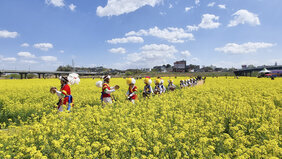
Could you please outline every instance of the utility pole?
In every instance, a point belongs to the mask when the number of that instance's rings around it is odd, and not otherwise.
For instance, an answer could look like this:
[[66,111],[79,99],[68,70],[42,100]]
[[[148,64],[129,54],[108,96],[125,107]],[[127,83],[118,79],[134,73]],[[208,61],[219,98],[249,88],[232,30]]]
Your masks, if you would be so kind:
[[73,58],[72,61],[73,72],[75,72],[75,64]]

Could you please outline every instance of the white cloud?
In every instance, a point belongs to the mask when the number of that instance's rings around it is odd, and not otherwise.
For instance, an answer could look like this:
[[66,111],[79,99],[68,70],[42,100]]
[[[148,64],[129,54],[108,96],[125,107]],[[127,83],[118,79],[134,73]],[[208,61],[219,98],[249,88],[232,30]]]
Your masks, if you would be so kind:
[[16,55],[27,58],[35,58],[35,55],[34,55],[29,52],[20,52]]
[[21,44],[21,47],[29,47],[29,44],[28,43],[25,43]]
[[190,32],[194,31],[198,31],[200,27],[201,28],[206,29],[211,29],[218,28],[221,24],[218,22],[217,21],[219,20],[219,16],[216,16],[212,14],[204,14],[203,13],[201,22],[198,26],[196,25],[188,25],[186,26],[188,31]]
[[31,60],[21,60],[22,63],[33,64],[39,63],[37,61]]
[[240,44],[232,43],[228,43],[223,47],[219,48],[215,48],[215,51],[218,51],[231,54],[242,54],[253,53],[257,51],[258,49],[267,48],[275,46],[275,44],[262,42],[247,42],[249,43]]
[[189,40],[194,40],[194,38],[193,34],[189,33],[187,33],[184,29],[180,28],[177,28],[169,27],[162,30],[157,27],[156,27],[146,30],[142,29],[137,32],[133,31],[126,33],[126,36],[151,36],[167,40],[168,42],[175,43],[184,43],[184,40],[188,39]]
[[215,4],[215,2],[212,2],[207,5],[209,7],[213,7]]
[[72,4],[71,5],[70,3],[69,8],[71,11],[75,11],[76,5]]
[[169,7],[170,9],[174,7],[173,6],[172,4],[169,4]]
[[168,46],[170,45],[160,44],[149,44],[151,45],[146,45],[141,48],[141,50],[146,51],[166,51],[173,52],[173,53],[177,52],[177,51],[173,45]]
[[223,4],[221,4],[217,6],[221,9],[226,9],[226,6]]
[[51,4],[55,6],[56,7],[64,7],[65,6],[64,1],[65,0],[45,0],[45,3],[49,5],[51,5]]
[[34,47],[43,51],[47,51],[52,48],[53,48],[53,45],[50,43],[36,43],[38,44],[34,44]]
[[192,56],[191,55],[191,54],[187,49],[186,51],[182,51],[181,54],[186,57]]
[[64,53],[64,50],[60,50],[59,52],[62,53]]
[[196,31],[200,28],[199,27],[195,25],[191,26],[192,25],[187,25],[189,26],[186,26],[189,32]]
[[191,7],[185,7],[185,12],[187,12],[193,8],[193,6]]
[[112,44],[125,43],[143,43],[144,41],[142,37],[132,36],[128,37],[122,38],[116,38],[111,40],[107,40],[107,42]]
[[10,32],[6,30],[0,30],[0,38],[16,38],[19,34],[16,32]]
[[0,61],[7,62],[16,62],[17,59],[13,57],[4,57],[0,56]]
[[191,63],[198,63],[200,61],[199,58],[195,57],[191,59],[190,62]]
[[195,0],[195,4],[198,5],[200,2],[200,0]]
[[53,62],[57,61],[57,57],[51,56],[41,56],[40,59],[46,62]]
[[96,14],[101,17],[106,16],[117,16],[122,14],[127,13],[133,12],[142,7],[148,5],[152,7],[153,7],[163,1],[161,0],[108,0],[108,2],[106,6],[105,7],[99,6],[97,7]]
[[168,13],[164,12],[160,12],[160,15],[164,16],[165,15]]
[[126,65],[129,66],[133,67],[137,67],[142,68],[140,67],[146,68],[150,67],[149,68],[154,66],[168,63],[168,61],[173,62],[175,59],[174,53],[178,52],[173,45],[157,44],[149,44],[151,45],[146,45],[141,48],[141,52],[137,53],[128,54],[126,58],[127,61]]
[[260,25],[260,21],[258,15],[255,14],[248,11],[249,10],[245,10],[241,9],[243,10],[239,10],[232,15],[234,17],[233,21],[232,19],[228,25],[228,27],[232,27],[236,26],[240,24],[248,24],[252,26]]
[[125,54],[126,52],[126,50],[124,48],[120,47],[118,48],[113,48],[108,51],[112,53]]
[[200,28],[209,29],[218,28],[220,25],[220,23],[215,21],[218,21],[219,17],[220,16],[216,16],[212,14],[205,14],[203,15],[202,16],[202,20],[200,24],[199,25]]

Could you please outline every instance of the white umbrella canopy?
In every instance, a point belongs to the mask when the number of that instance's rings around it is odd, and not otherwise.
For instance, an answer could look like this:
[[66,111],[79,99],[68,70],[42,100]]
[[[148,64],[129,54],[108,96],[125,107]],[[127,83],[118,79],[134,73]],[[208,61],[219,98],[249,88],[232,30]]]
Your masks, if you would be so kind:
[[260,73],[270,73],[270,71],[265,68],[262,70],[258,72]]

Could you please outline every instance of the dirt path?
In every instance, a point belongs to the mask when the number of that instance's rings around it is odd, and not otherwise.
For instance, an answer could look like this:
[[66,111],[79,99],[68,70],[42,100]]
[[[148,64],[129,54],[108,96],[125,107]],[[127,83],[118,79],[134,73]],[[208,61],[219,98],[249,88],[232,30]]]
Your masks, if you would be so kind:
[[204,84],[204,80],[199,80],[201,81],[198,81],[196,86],[203,85]]

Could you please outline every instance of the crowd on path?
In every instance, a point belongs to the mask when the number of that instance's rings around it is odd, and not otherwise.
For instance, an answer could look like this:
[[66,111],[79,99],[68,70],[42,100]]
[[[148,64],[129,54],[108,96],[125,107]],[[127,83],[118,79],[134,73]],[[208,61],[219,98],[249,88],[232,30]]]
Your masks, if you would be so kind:
[[[51,87],[50,92],[57,95],[59,99],[59,101],[57,104],[57,108],[59,112],[63,112],[63,106],[65,105],[67,106],[67,110],[70,111],[72,106],[73,106],[73,97],[72,97],[70,88],[69,84],[78,84],[80,80],[77,75],[76,73],[72,74],[67,77],[60,77],[61,84],[61,88],[59,92],[56,87]],[[149,98],[154,95],[159,95],[163,94],[167,92],[173,91],[177,88],[172,79],[168,79],[168,85],[167,89],[164,85],[164,80],[160,77],[159,77],[154,81],[155,85],[154,90],[151,84],[152,84],[152,80],[148,75],[144,80],[144,84],[145,84],[142,95],[143,95],[143,98]],[[102,77],[103,81],[100,81],[96,82],[96,86],[102,89],[101,92],[101,98],[102,107],[105,107],[105,105],[114,103],[113,102],[113,97],[111,94],[120,88],[117,84],[111,88],[110,83],[111,76],[107,75]],[[127,77],[126,82],[129,86],[126,95],[127,100],[128,100],[133,103],[135,103],[138,99],[137,88],[136,84],[135,86],[136,80],[133,78],[128,78]],[[201,76],[197,76],[197,77],[184,80],[180,80],[180,87],[178,88],[182,89],[188,87],[192,87],[197,85],[199,80],[203,80],[204,83],[206,78],[206,77],[202,78]]]

